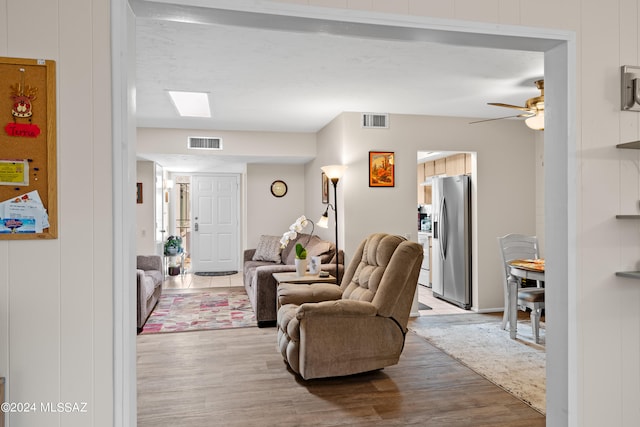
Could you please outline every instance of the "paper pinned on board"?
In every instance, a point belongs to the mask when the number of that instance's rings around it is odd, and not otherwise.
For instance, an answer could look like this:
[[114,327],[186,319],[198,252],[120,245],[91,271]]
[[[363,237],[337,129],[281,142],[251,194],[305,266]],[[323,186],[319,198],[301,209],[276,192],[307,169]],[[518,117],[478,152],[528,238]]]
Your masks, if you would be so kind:
[[0,160],[0,185],[20,185],[25,186],[29,185],[29,164],[28,160]]
[[44,229],[49,227],[48,215],[37,190],[0,202],[0,234],[42,233]]

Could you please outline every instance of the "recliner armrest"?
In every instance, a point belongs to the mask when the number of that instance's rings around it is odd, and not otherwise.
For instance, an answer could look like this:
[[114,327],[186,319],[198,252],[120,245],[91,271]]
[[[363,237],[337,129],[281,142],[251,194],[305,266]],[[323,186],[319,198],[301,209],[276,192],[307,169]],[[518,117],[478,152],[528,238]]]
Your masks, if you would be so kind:
[[342,291],[340,287],[336,285],[327,283],[315,283],[307,285],[287,283],[281,283],[278,288],[277,295],[278,301],[280,306],[290,304],[300,305],[304,303],[311,303],[334,300],[339,300],[342,296]]
[[372,317],[377,315],[377,308],[371,302],[352,300],[347,300],[339,299],[341,300],[318,302],[320,303],[306,303],[301,305],[296,312],[296,318],[299,320],[306,318],[323,316],[363,316]]

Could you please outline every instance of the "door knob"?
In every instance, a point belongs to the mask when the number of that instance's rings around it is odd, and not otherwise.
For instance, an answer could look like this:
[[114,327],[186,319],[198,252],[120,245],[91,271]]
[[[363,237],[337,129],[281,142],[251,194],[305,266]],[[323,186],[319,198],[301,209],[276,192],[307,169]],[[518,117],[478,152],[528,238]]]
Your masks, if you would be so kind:
[[199,228],[198,225],[198,223],[195,223],[194,230],[197,232]]

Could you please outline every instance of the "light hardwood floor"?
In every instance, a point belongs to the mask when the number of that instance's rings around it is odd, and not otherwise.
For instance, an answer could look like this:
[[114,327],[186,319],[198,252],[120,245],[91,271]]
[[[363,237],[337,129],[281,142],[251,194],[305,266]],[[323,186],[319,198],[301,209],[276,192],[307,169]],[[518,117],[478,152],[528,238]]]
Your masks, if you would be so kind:
[[[411,332],[407,336],[406,345],[399,364],[383,370],[349,377],[304,381],[288,370],[277,350],[275,328],[245,328],[228,330],[142,335],[137,337],[138,365],[138,427],[175,426],[195,427],[206,426],[438,426],[483,426],[528,427],[545,425],[545,417]],[[234,278],[227,276],[227,280],[203,280],[192,277],[188,287],[230,286]],[[440,322],[461,316],[430,316],[437,307],[429,315],[418,318],[420,322]],[[436,305],[440,302],[427,299],[426,305]]]
[[[210,277],[204,276],[197,276],[191,273],[187,273],[183,275],[171,276],[167,276],[163,284],[163,289],[195,289],[215,287],[243,287],[242,273],[226,276],[214,276]],[[424,286],[418,286],[419,296],[419,301],[432,308],[429,310],[420,310],[421,316],[428,316],[444,314],[456,314],[471,313],[468,311],[460,308],[440,299],[433,297],[431,289]]]
[[225,276],[198,276],[187,272],[186,274],[174,276],[167,276],[163,283],[163,289],[192,289],[216,287],[243,287],[243,279],[241,273]]

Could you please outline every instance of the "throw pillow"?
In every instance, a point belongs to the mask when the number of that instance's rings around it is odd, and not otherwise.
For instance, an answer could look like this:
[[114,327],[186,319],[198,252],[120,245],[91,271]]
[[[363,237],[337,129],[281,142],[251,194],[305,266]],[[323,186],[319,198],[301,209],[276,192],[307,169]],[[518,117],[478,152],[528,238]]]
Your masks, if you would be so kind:
[[330,242],[322,240],[316,236],[313,237],[307,246],[308,257],[315,256],[322,256],[323,258],[322,262],[326,262],[329,261],[328,256],[332,250],[332,246]]
[[272,236],[262,235],[257,246],[255,253],[252,259],[255,261],[281,262],[281,250],[280,237],[276,236]]

